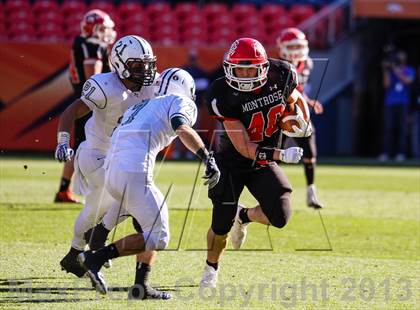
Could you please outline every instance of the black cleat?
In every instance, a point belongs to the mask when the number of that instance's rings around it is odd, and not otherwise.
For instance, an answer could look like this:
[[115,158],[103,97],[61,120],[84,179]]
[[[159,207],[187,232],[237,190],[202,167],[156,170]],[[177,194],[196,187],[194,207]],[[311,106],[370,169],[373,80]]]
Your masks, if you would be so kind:
[[77,250],[73,248],[71,248],[69,252],[66,255],[60,262],[61,269],[64,270],[68,273],[71,273],[80,278],[83,277],[86,272],[86,271],[79,263],[77,259],[78,253],[79,255],[82,251]]
[[93,286],[95,287],[97,291],[104,295],[107,294],[108,289],[107,285],[103,276],[99,271],[103,265],[96,261],[94,255],[91,251],[87,251],[79,254],[77,259],[80,264],[86,271],[86,273],[89,277],[91,281]]
[[172,295],[169,293],[164,291],[160,291],[155,289],[149,285],[145,285],[137,284],[129,288],[128,295],[128,299],[131,300],[144,300],[148,299],[161,300],[168,300],[172,298]]

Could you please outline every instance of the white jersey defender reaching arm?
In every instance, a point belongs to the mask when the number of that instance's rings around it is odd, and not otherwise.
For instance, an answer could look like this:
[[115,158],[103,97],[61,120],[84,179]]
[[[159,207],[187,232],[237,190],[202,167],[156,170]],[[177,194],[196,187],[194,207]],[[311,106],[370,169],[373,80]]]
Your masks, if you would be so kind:
[[[79,261],[84,267],[99,292],[106,294],[107,286],[99,270],[108,259],[140,253],[146,250],[162,250],[166,248],[169,242],[168,209],[163,195],[153,183],[152,174],[156,156],[163,148],[167,146],[178,136],[186,147],[204,161],[206,184],[213,188],[218,182],[220,177],[220,172],[212,155],[206,149],[202,140],[192,127],[196,121],[197,109],[194,100],[195,86],[194,81],[190,74],[184,70],[176,68],[164,70],[155,84],[159,97],[140,102],[125,112],[120,125],[113,133],[111,149],[107,156],[107,167],[105,183],[106,188],[115,199],[121,202],[122,212],[135,218],[141,229],[138,233],[127,236],[95,252],[87,251],[78,255]],[[110,214],[115,212],[110,212],[105,215],[104,220]]]

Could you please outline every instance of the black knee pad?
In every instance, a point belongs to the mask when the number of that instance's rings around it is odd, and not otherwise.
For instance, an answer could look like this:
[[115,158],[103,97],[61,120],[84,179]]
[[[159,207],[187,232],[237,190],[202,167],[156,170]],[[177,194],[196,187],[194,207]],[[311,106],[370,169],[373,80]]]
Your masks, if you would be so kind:
[[282,195],[281,195],[276,205],[272,207],[272,211],[270,215],[266,215],[272,225],[278,228],[283,228],[287,224],[289,219],[291,216],[291,212],[290,193],[288,192]]
[[212,219],[211,227],[213,231],[216,235],[226,235],[231,230],[236,213],[237,208],[237,204],[224,204],[220,202],[213,202],[213,206]]

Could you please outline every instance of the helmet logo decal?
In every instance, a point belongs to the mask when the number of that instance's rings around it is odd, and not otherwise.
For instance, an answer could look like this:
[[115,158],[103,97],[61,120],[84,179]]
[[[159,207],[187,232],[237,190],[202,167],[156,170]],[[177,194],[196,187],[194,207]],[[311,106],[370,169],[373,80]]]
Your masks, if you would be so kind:
[[239,43],[239,42],[237,39],[231,46],[229,51],[228,54],[230,56],[232,56],[234,54]]

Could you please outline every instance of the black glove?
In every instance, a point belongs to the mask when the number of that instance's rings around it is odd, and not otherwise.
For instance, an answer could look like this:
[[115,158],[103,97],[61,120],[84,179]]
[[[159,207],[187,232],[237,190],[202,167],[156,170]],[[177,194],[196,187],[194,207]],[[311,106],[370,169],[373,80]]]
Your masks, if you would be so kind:
[[213,155],[213,152],[211,152],[206,156],[205,161],[206,170],[205,168],[205,175],[202,177],[207,180],[204,183],[204,185],[208,185],[210,189],[214,187],[219,182],[220,176],[220,171],[216,163],[215,159]]

